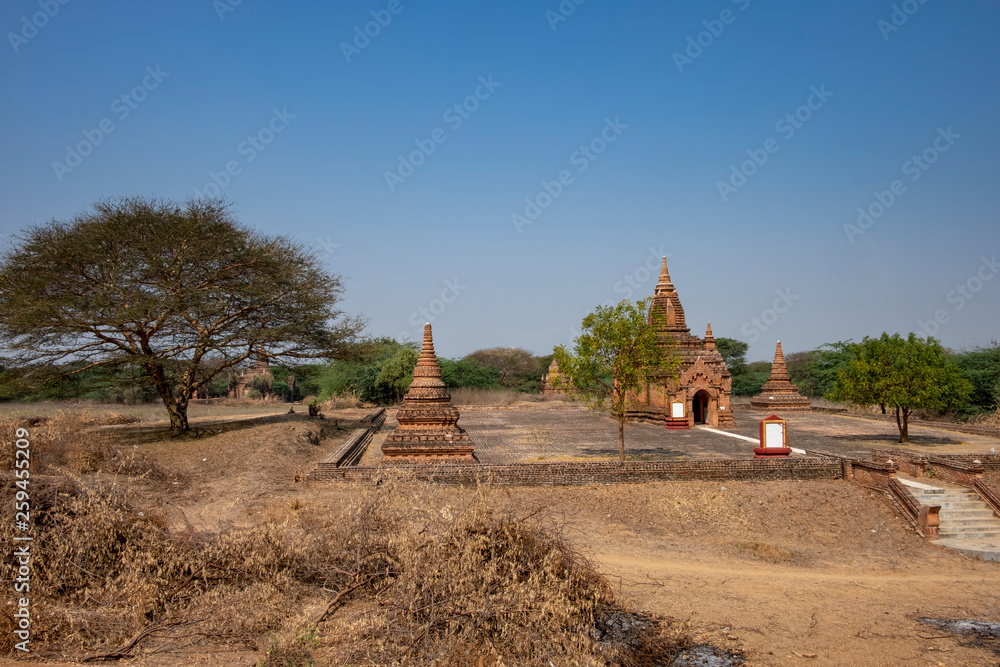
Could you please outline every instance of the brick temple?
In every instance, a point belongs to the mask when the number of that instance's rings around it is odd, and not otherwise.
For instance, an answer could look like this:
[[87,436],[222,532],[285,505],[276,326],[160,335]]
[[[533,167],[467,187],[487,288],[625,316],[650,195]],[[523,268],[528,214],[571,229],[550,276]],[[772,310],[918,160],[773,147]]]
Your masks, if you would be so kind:
[[786,411],[802,411],[811,409],[810,399],[800,394],[797,386],[792,382],[787,368],[780,341],[778,341],[771,371],[768,379],[762,387],[760,394],[752,398],[750,402],[751,410],[771,412]]
[[661,273],[654,292],[650,315],[651,321],[655,310],[665,318],[658,333],[664,344],[672,344],[674,352],[679,358],[678,379],[649,385],[636,398],[627,416],[632,420],[663,424],[669,428],[689,428],[698,423],[723,428],[735,425],[730,402],[732,377],[718,349],[709,322],[704,339],[691,334],[685,320],[684,310],[669,274],[665,256],[661,265]]
[[459,411],[451,405],[450,396],[446,390],[433,345],[431,326],[428,322],[425,326],[422,348],[411,383],[397,412],[398,427],[388,435],[382,447],[384,463],[475,462],[474,444],[467,432],[458,426]]

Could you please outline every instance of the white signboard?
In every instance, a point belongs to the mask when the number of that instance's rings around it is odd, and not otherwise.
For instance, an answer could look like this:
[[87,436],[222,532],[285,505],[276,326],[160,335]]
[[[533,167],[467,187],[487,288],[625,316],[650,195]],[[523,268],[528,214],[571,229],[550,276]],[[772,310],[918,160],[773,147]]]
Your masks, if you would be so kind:
[[684,418],[684,405],[681,401],[672,403],[672,407],[671,418]]
[[765,423],[764,443],[763,447],[776,447],[781,448],[785,446],[784,441],[784,425],[780,423]]

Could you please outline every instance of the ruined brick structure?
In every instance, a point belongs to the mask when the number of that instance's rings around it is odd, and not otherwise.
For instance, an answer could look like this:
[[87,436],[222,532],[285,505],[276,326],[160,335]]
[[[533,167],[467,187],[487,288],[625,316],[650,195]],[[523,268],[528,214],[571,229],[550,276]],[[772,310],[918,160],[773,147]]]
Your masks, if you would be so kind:
[[[662,315],[664,321],[658,333],[664,345],[670,345],[679,359],[678,378],[648,385],[634,400],[627,417],[632,420],[663,424],[670,428],[689,428],[698,423],[724,428],[734,426],[730,400],[732,377],[717,349],[709,322],[704,340],[691,334],[686,324],[684,311],[670,277],[665,256],[662,261],[660,277],[655,289],[650,315],[651,321],[654,311]],[[674,403],[681,403],[680,414],[674,414]]]
[[750,404],[752,410],[773,412],[802,411],[810,410],[811,406],[809,398],[799,394],[797,385],[791,382],[784,357],[780,341],[778,341],[770,376],[762,388],[760,394],[752,398]]
[[414,372],[414,376],[397,412],[398,427],[388,435],[382,447],[384,463],[476,463],[473,442],[467,433],[457,425],[460,413],[452,405],[444,384],[433,346],[431,326],[428,322],[425,326],[422,349]]
[[557,397],[564,395],[563,391],[556,388],[555,381],[560,375],[559,367],[557,361],[553,359],[548,368],[547,373],[542,376],[541,385],[541,393],[546,396]]
[[273,377],[265,355],[263,353],[258,356],[257,362],[244,373],[235,386],[229,393],[229,398],[244,398],[248,396],[252,388],[251,383],[258,377],[269,377],[273,383]]

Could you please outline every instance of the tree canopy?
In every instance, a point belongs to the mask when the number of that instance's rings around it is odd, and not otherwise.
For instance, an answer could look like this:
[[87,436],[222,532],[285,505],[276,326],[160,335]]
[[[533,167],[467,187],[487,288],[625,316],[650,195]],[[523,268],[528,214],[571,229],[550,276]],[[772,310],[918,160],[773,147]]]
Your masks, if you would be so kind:
[[572,351],[561,345],[554,350],[561,376],[556,379],[557,387],[586,402],[594,409],[607,409],[618,424],[620,462],[625,460],[624,427],[627,413],[636,395],[648,385],[666,383],[675,376],[678,360],[667,342],[660,339],[658,328],[662,323],[662,315],[649,307],[651,299],[634,302],[624,300],[614,306],[599,306],[582,320],[580,335],[575,339]]
[[223,201],[195,200],[182,204],[136,197],[98,202],[91,211],[67,221],[55,221],[28,229],[0,261],[0,330],[11,365],[19,370],[20,379],[28,384],[103,367],[131,367],[141,369],[143,378],[154,388],[169,412],[172,430],[188,430],[187,406],[196,391],[220,373],[252,359],[283,360],[334,357],[348,349],[364,323],[336,308],[344,290],[339,276],[329,273],[312,253],[285,237],[267,237],[237,223]]
[[904,339],[898,334],[883,333],[879,338],[865,337],[862,342],[848,346],[850,359],[846,367],[840,370],[836,385],[830,397],[834,400],[846,400],[865,405],[880,405],[895,408],[900,443],[908,442],[908,419],[912,409],[925,408],[946,410],[961,407],[972,389],[970,382],[962,377],[956,364],[948,358],[940,343],[932,338],[922,339],[912,332]]

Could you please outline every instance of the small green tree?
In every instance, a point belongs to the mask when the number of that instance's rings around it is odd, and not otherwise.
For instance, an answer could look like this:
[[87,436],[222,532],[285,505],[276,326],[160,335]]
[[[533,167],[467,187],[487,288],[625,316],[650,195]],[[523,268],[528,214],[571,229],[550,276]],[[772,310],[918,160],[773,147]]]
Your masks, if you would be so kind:
[[607,410],[618,423],[620,463],[625,461],[624,432],[626,416],[636,397],[649,384],[665,384],[675,377],[678,362],[666,338],[662,340],[657,331],[662,324],[662,315],[649,307],[651,299],[634,302],[625,299],[615,306],[600,306],[582,320],[580,336],[575,339],[572,351],[563,346],[555,347],[555,357],[560,367],[560,376],[555,382],[557,387],[587,402],[592,409]]
[[911,411],[915,409],[953,409],[962,405],[972,389],[971,384],[961,376],[959,369],[947,356],[939,342],[932,338],[922,339],[912,332],[904,339],[898,334],[883,333],[879,338],[865,337],[861,343],[850,345],[851,358],[846,368],[840,370],[835,388],[829,397],[834,400],[847,400],[863,405],[882,405],[895,408],[900,443],[908,443],[908,422]]

